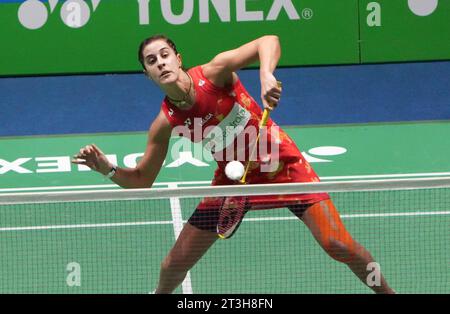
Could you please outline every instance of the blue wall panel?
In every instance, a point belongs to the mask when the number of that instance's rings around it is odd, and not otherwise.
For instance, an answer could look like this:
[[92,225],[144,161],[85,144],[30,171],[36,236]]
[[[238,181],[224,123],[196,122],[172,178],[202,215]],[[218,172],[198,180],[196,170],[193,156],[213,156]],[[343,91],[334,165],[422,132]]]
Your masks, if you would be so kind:
[[[277,70],[276,75],[283,82],[284,90],[280,107],[271,115],[279,125],[297,125],[409,121],[450,119],[450,62],[430,62],[424,63],[382,64],[320,67],[283,68]],[[117,74],[108,75],[4,78],[0,78],[0,136],[59,134],[105,132],[145,131],[158,112],[163,95],[159,89],[142,74]],[[244,70],[239,72],[241,79],[255,99],[259,100],[260,91],[257,70]]]

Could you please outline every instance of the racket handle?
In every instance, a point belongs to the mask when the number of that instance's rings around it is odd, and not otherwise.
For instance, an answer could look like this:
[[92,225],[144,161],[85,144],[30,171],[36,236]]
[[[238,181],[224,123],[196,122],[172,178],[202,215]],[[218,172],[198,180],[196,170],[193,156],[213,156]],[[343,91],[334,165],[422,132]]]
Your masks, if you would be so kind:
[[[260,129],[265,126],[266,126],[270,113],[271,110],[268,110],[267,108],[265,109],[264,109],[262,117],[260,123],[259,127]],[[277,85],[281,90],[282,86],[282,82],[281,81],[277,81]]]

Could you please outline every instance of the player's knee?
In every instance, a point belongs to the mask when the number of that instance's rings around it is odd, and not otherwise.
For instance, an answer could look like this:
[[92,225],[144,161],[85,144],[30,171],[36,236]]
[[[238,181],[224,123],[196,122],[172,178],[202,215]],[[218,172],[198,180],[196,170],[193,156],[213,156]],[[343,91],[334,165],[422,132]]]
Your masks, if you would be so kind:
[[353,241],[346,241],[344,242],[337,239],[331,238],[328,242],[325,248],[328,255],[335,260],[346,264],[350,263],[355,257],[355,245]]
[[161,270],[167,272],[186,272],[190,269],[190,265],[184,261],[178,258],[175,258],[169,255],[162,261],[161,266]]

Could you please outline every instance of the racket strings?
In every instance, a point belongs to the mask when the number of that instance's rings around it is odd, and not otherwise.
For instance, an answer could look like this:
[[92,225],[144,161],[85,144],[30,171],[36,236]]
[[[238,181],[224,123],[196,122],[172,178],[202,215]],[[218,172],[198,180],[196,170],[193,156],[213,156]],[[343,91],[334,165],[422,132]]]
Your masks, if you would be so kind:
[[236,232],[249,208],[249,202],[247,196],[240,196],[236,197],[225,197],[223,203],[219,212],[219,216],[218,220],[217,229],[218,236],[223,239],[230,238]]

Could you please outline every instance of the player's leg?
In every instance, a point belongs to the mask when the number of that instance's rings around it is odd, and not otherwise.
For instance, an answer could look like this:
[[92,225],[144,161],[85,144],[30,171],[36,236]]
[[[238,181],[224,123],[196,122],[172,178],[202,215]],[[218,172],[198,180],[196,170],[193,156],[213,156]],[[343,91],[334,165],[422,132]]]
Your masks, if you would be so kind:
[[187,273],[198,261],[214,243],[218,238],[215,228],[217,223],[217,216],[215,213],[212,218],[207,215],[200,213],[197,209],[187,224],[185,224],[176,242],[171,250],[161,264],[160,277],[157,289],[156,288],[155,293],[172,293],[183,281]]
[[[310,230],[313,236],[330,257],[340,262],[345,263],[360,280],[367,285],[367,277],[369,273],[367,270],[367,264],[375,262],[369,251],[360,244],[354,240],[346,229],[341,220],[339,214],[331,200],[325,200],[320,202],[313,204],[302,210],[291,208],[295,215],[302,220]],[[369,287],[377,293],[392,293],[393,291],[388,285],[382,274],[380,272],[380,286]]]

